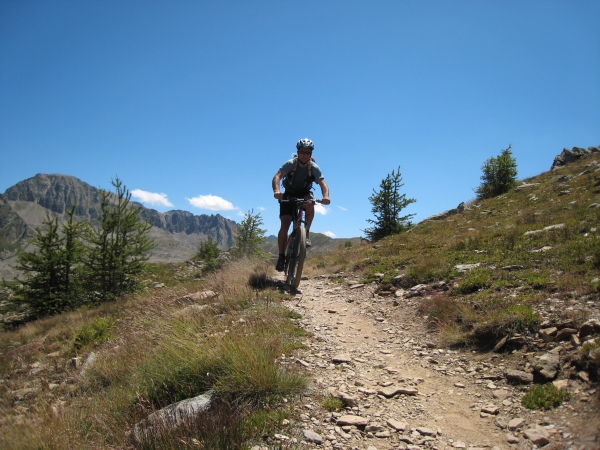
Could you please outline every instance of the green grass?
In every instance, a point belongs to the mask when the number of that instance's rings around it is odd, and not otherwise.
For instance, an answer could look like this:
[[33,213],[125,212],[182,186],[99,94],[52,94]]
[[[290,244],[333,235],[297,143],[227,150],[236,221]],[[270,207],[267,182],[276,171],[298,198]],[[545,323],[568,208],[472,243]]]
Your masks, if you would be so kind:
[[98,317],[91,320],[85,325],[78,330],[74,332],[72,347],[72,351],[75,353],[79,352],[93,346],[99,345],[111,337],[112,333],[112,329],[117,319],[110,317]]
[[554,384],[550,383],[548,384],[536,386],[525,394],[522,399],[522,403],[526,408],[534,410],[542,409],[543,410],[547,410],[558,407],[564,402],[570,400],[570,394],[565,390],[557,388]]
[[488,269],[484,268],[477,268],[469,272],[469,273],[464,280],[459,283],[459,286],[456,290],[457,293],[463,295],[467,295],[478,291],[486,288],[490,286],[491,282],[492,271]]
[[323,407],[329,411],[339,411],[345,408],[345,406],[344,402],[340,399],[339,398],[330,396],[326,398],[323,402]]

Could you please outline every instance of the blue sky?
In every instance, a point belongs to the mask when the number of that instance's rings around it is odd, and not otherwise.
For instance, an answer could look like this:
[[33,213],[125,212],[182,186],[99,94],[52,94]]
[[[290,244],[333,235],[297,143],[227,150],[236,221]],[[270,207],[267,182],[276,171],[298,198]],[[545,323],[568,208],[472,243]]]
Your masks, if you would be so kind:
[[278,230],[278,203],[272,198],[271,179],[283,162],[291,157],[298,139],[308,137],[316,143],[314,154],[330,187],[332,203],[315,218],[312,230],[338,237],[360,236],[372,214],[368,198],[386,175],[400,166],[406,196],[418,200],[404,211],[419,220],[473,199],[484,161],[512,144],[521,179],[547,171],[562,148],[600,146],[600,1],[410,1],[115,1],[5,1],[0,2],[0,192],[40,172],[73,175],[96,187],[110,188],[110,180],[117,175],[144,205],[163,211],[181,209],[197,214],[220,214],[239,222],[246,211],[260,212],[269,235]]

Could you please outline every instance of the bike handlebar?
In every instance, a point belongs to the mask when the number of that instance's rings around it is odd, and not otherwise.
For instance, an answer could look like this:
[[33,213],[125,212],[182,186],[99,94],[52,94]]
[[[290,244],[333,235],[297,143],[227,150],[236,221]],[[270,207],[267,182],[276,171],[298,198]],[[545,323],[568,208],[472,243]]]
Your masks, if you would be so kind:
[[322,203],[322,200],[314,199],[297,198],[293,197],[289,197],[286,199],[279,200],[282,202],[286,202],[305,203]]

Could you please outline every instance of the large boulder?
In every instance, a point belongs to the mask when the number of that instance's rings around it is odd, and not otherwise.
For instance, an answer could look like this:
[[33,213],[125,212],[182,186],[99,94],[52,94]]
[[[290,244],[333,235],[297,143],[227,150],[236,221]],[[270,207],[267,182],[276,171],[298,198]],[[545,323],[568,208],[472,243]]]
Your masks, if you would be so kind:
[[201,395],[172,404],[151,414],[145,419],[136,424],[128,434],[131,441],[137,445],[152,445],[153,442],[165,434],[180,427],[186,421],[188,421],[209,407],[212,399],[212,392],[209,391]]

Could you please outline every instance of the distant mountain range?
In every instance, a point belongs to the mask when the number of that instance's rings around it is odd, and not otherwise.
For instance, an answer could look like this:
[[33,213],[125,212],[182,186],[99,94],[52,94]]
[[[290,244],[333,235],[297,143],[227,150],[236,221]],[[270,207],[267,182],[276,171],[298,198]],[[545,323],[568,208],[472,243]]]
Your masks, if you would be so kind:
[[[13,268],[19,251],[30,248],[30,241],[35,235],[35,229],[41,225],[48,214],[63,218],[66,210],[76,204],[75,216],[77,220],[96,222],[100,216],[100,193],[98,189],[75,177],[61,174],[38,174],[33,177],[20,182],[7,189],[4,194],[0,194],[0,278],[13,279],[16,273]],[[136,202],[131,202],[141,207],[140,216],[154,226],[149,231],[156,244],[149,261],[174,262],[183,261],[193,256],[197,249],[199,243],[211,237],[223,249],[227,249],[234,245],[239,224],[218,214],[212,215],[195,215],[187,211],[175,210],[162,213],[144,206]],[[320,233],[310,233],[314,245],[308,250],[313,254],[337,247],[349,239],[333,239]],[[273,254],[278,254],[275,236],[271,236],[262,247]],[[352,241],[359,241],[359,238],[353,238]]]
[[[0,195],[0,276],[13,279],[14,273],[10,266],[14,265],[17,253],[29,246],[29,242],[35,234],[35,228],[40,226],[48,214],[63,218],[66,210],[73,204],[77,205],[75,212],[76,219],[96,222],[100,215],[100,193],[98,189],[72,176],[56,174],[38,174],[7,189],[5,193]],[[150,232],[157,246],[153,251],[151,261],[182,261],[192,256],[195,252],[199,243],[210,236],[223,249],[231,247],[234,243],[238,227],[237,223],[220,215],[195,215],[187,211],[175,210],[161,213],[153,209],[146,208],[138,203],[131,202],[142,207],[140,215],[153,225]]]

